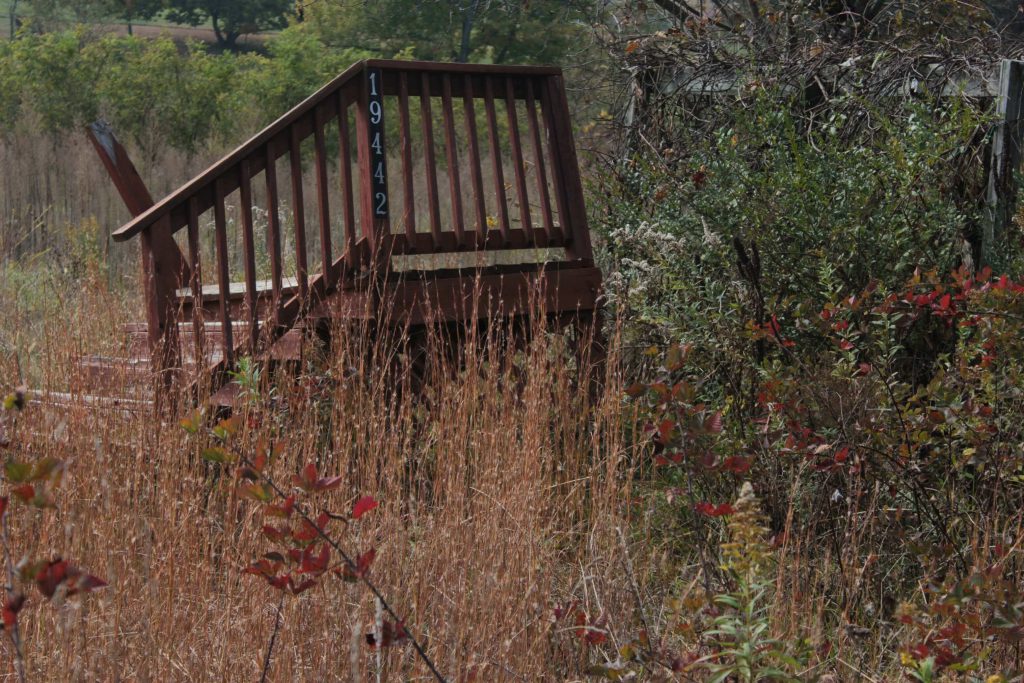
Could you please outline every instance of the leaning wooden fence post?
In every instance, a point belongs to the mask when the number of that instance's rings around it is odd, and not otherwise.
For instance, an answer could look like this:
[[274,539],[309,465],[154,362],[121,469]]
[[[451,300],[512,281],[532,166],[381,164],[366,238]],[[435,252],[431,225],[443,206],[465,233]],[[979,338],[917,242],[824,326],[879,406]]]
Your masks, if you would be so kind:
[[[176,287],[190,279],[191,271],[172,235],[169,217],[165,217],[141,233],[140,246],[148,328],[148,340],[156,372],[164,373],[179,366],[176,317]],[[87,128],[88,136],[126,206],[133,217],[138,217],[155,205],[152,197],[124,148],[116,138],[108,123],[98,120]]]
[[1000,66],[998,96],[996,102],[997,122],[993,131],[986,197],[987,213],[983,228],[980,265],[990,265],[1012,222],[1016,206],[1016,173],[1021,161],[1021,152],[1024,129],[1022,118],[1024,111],[1024,61],[1012,60],[1002,60]]
[[[126,207],[134,218],[140,216],[154,205],[154,200],[125,149],[117,139],[108,123],[100,120],[87,127],[87,134],[106,170]],[[188,281],[190,273],[189,267],[178,246],[169,233],[157,231],[152,233],[153,248],[160,257],[165,266],[174,272],[181,272],[184,281]]]

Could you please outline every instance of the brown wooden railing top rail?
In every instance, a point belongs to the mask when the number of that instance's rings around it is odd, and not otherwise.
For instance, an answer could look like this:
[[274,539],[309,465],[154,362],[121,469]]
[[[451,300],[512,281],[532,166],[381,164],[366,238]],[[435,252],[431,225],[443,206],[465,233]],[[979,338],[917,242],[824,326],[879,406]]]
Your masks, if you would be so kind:
[[[561,77],[561,68],[540,66],[488,65],[404,61],[400,60],[364,60],[356,63],[234,150],[177,190],[155,204],[149,209],[112,233],[114,241],[127,241],[167,216],[173,211],[182,209],[189,198],[206,189],[219,177],[229,172],[243,159],[253,155],[275,138],[286,132],[317,106],[323,104],[345,86],[354,84],[356,77],[372,67],[400,71],[417,71],[439,73],[503,76],[542,76]],[[420,94],[417,86],[414,94]]]

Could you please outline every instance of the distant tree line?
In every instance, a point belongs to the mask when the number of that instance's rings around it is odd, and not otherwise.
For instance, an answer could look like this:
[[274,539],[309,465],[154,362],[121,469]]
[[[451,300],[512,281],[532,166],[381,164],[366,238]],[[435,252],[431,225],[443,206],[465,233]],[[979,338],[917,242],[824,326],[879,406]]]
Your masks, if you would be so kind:
[[375,55],[388,56],[402,55],[446,61],[542,62],[555,60],[571,48],[597,0],[420,0],[375,0],[371,2],[350,2],[341,0],[128,0],[13,0],[10,7],[11,37],[24,25],[38,32],[67,28],[70,24],[111,21],[127,24],[130,33],[135,22],[157,18],[189,26],[210,26],[221,49],[237,50],[240,36],[281,29],[290,24],[304,22],[330,46],[362,49]]

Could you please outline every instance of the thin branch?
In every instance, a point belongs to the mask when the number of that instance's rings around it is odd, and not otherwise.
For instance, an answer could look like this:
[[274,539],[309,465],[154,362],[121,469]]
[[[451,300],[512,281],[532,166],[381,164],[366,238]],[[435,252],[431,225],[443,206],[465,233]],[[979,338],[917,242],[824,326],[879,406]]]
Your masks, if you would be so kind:
[[[382,608],[397,624],[401,624],[417,654],[437,680],[441,683],[448,683],[439,671],[425,651],[423,647],[406,625],[405,621],[397,614],[374,583],[362,572],[358,571],[358,565],[346,551],[332,538],[326,534],[300,504],[296,504],[294,510],[311,528],[316,529],[317,535],[340,555],[347,566],[364,584],[379,601]],[[251,459],[243,452],[232,444],[227,444],[231,451],[238,457],[240,461],[258,475],[274,492],[282,500],[287,499],[287,495],[269,475],[257,469]]]
[[273,630],[269,642],[265,657],[261,676],[260,683],[266,683],[271,661],[272,654],[281,623],[281,612],[285,594],[283,589],[275,613],[275,621]]

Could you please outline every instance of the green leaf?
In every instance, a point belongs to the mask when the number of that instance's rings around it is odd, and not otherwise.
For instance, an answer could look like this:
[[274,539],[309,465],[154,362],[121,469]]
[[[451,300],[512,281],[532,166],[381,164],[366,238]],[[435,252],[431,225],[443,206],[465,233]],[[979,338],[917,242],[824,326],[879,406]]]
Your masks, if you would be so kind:
[[215,436],[226,441],[237,432],[240,424],[240,419],[236,416],[221,421],[212,430]]
[[53,457],[45,457],[35,463],[32,469],[29,480],[32,481],[40,481],[51,477],[55,472],[59,472],[63,466],[63,462]]
[[217,463],[226,463],[234,460],[234,456],[223,448],[219,447],[212,447],[204,450],[201,455],[204,460]]
[[5,478],[9,483],[16,484],[23,483],[29,480],[32,474],[32,466],[30,463],[13,460],[9,460],[5,463],[4,470]]
[[196,434],[202,426],[202,415],[200,411],[195,411],[188,417],[181,420],[179,424],[184,429],[191,434]]

